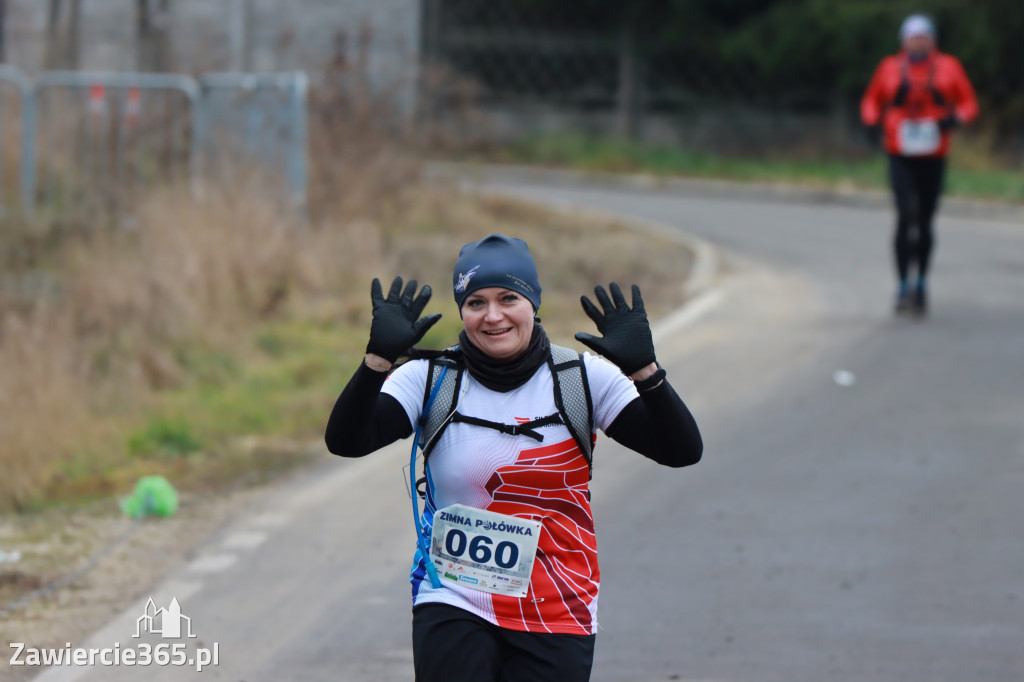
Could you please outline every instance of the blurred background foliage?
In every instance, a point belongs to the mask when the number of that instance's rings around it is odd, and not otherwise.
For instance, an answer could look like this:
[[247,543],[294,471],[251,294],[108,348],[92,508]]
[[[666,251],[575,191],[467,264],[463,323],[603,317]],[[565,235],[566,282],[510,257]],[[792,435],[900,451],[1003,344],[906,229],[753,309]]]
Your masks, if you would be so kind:
[[[638,80],[639,106],[647,111],[678,109],[680,100],[695,105],[728,102],[787,110],[843,109],[850,128],[856,121],[857,103],[879,59],[898,50],[898,28],[910,13],[925,12],[936,21],[940,48],[960,58],[978,92],[983,114],[979,124],[997,145],[1012,145],[1018,154],[1024,147],[1024,79],[1021,68],[1024,63],[1024,3],[1019,0],[858,0],[852,3],[829,0],[635,0],[625,3],[612,0],[582,0],[570,4],[547,0],[498,0],[488,3],[448,0],[436,3],[443,27],[464,31],[529,30],[548,35],[600,37],[609,47],[627,45],[640,65]],[[440,50],[483,86],[485,100],[489,91],[514,91],[514,79],[495,74],[501,41],[493,41],[485,48],[476,48],[475,59],[459,55],[460,49]],[[622,90],[622,64],[609,87]],[[573,67],[577,72],[597,70],[593,59],[589,68]],[[585,73],[575,73],[572,78],[588,81]]]
[[1024,124],[1024,92],[1019,75],[1024,62],[1024,3],[1019,0],[985,0],[979,3],[962,0],[860,0],[840,3],[833,0],[636,0],[626,3],[610,0],[580,0],[570,6],[551,0],[519,0],[525,5],[548,12],[553,25],[578,28],[580,16],[588,16],[594,25],[612,37],[625,27],[634,31],[640,51],[653,55],[666,50],[705,64],[717,64],[730,69],[749,68],[765,92],[841,89],[845,93],[859,96],[875,63],[898,48],[897,31],[902,20],[911,13],[926,12],[936,21],[940,47],[960,57],[994,117],[1017,126]]

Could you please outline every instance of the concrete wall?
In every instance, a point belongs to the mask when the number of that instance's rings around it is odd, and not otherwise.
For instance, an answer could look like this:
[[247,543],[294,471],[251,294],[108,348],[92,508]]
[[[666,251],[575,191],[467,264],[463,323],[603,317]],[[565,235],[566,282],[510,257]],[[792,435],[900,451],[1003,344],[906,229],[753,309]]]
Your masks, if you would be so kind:
[[[420,48],[420,0],[170,0],[170,70],[187,73],[232,70],[273,71],[303,69],[315,80],[340,48],[351,64],[362,64],[373,90],[392,94],[403,109],[411,109],[414,100],[417,59]],[[82,0],[79,70],[137,71],[136,28],[136,0]],[[7,62],[31,74],[45,68],[47,2],[43,0],[8,0]]]

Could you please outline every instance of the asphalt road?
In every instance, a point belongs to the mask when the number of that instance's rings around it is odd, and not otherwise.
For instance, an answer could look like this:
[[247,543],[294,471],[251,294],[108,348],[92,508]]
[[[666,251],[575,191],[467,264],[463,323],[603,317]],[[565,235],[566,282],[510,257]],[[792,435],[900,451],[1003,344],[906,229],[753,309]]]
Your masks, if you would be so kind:
[[[593,493],[603,579],[594,681],[837,682],[1020,682],[1024,672],[1024,224],[940,214],[930,316],[921,322],[893,318],[889,209],[710,196],[704,192],[598,189],[519,180],[500,182],[500,190],[531,199],[622,214],[703,239],[716,247],[718,269],[702,282],[699,310],[658,330],[659,360],[703,427],[706,459],[692,468],[668,471],[602,438],[598,444]],[[197,675],[177,667],[146,668],[147,680],[214,679],[251,682],[411,680],[407,573],[411,555],[411,512],[400,480],[408,454],[404,445],[359,461],[333,460],[276,492],[202,550],[194,564],[154,592],[158,607],[177,597],[196,634],[188,648],[218,646],[220,664]],[[132,636],[141,605],[96,634],[87,646],[139,646]],[[55,669],[41,679],[138,680],[139,668]],[[853,382],[836,383],[837,369]]]

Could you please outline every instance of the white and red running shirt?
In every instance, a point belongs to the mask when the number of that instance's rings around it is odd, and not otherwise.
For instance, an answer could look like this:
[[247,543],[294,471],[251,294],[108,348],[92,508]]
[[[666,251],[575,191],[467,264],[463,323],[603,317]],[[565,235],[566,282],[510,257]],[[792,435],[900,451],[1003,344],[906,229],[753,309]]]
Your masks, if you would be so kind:
[[[414,604],[443,603],[467,610],[499,626],[520,631],[589,635],[597,633],[597,604],[600,579],[593,518],[589,501],[589,466],[566,426],[560,423],[536,428],[543,437],[542,443],[526,435],[506,435],[492,428],[458,422],[448,425],[429,456],[428,480],[423,523],[429,529],[435,511],[456,503],[542,523],[542,529],[528,593],[522,598],[491,594],[446,581],[439,589],[432,587],[419,554],[410,574]],[[506,424],[522,423],[557,413],[550,368],[544,363],[524,386],[504,393],[487,389],[464,371],[458,410],[463,415]],[[586,373],[592,400],[595,427],[604,431],[638,394],[632,383],[611,362],[584,352]],[[399,367],[384,384],[382,391],[394,397],[404,408],[414,429],[421,413],[429,362],[415,359]]]

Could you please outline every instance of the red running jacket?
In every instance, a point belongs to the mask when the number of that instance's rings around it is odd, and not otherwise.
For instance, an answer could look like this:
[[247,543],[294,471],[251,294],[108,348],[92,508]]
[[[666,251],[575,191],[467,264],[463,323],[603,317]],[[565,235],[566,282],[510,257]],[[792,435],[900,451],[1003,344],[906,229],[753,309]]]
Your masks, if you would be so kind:
[[937,130],[938,121],[955,114],[961,124],[971,123],[979,113],[975,92],[960,62],[956,57],[933,50],[924,61],[912,62],[905,51],[885,57],[878,65],[861,101],[861,117],[864,124],[869,126],[880,125],[884,134],[884,145],[887,153],[908,156],[945,157],[950,149],[950,130]]

